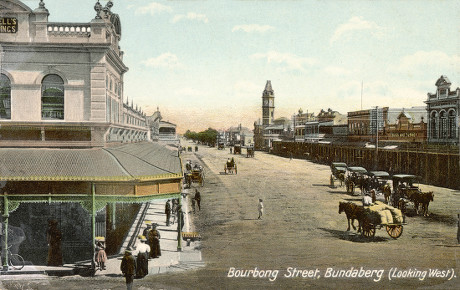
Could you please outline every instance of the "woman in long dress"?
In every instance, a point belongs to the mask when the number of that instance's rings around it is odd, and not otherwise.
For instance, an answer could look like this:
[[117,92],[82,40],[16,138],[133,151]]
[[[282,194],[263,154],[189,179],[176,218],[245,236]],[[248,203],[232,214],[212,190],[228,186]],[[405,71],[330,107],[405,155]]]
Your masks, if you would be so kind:
[[137,247],[136,251],[138,252],[137,255],[137,270],[136,275],[138,278],[142,278],[146,276],[148,273],[148,261],[150,253],[150,246],[146,244],[147,240],[145,236],[141,236],[140,239],[140,243]]
[[49,246],[47,262],[48,266],[59,266],[63,265],[62,251],[61,246],[62,234],[58,228],[58,224],[57,220],[50,220],[47,232],[47,241]]
[[150,253],[150,258],[157,258],[162,255],[161,254],[160,241],[159,239],[161,238],[159,231],[156,228],[156,224],[152,225],[152,229],[149,233],[148,240],[149,240],[149,244],[151,248]]

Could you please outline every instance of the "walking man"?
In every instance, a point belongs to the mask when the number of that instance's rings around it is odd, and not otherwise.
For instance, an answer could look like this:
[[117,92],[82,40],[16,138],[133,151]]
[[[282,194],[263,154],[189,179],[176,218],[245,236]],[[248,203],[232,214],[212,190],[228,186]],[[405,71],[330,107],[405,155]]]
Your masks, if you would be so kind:
[[263,214],[264,207],[263,204],[263,200],[261,199],[259,199],[258,208],[258,212],[259,214],[258,219],[261,219]]
[[132,290],[133,283],[135,272],[136,274],[136,262],[132,254],[132,249],[128,248],[125,252],[121,262],[120,268],[122,272],[125,277],[126,282],[127,290]]
[[166,222],[166,226],[169,226],[170,224],[171,209],[170,200],[167,200],[167,201],[165,205]]
[[199,212],[201,209],[200,204],[201,200],[201,196],[200,192],[196,189],[194,190],[196,190],[194,200],[195,198],[195,200],[197,204]]

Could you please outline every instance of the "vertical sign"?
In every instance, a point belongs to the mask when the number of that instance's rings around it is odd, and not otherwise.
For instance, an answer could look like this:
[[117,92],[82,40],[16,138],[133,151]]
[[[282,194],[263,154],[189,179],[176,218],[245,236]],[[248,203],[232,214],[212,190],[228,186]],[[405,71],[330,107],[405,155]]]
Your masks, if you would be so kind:
[[383,131],[384,124],[383,115],[383,108],[380,108],[376,107],[375,109],[371,109],[370,112],[370,125],[371,133],[372,135],[376,135],[377,131],[376,132],[377,127],[379,132]]

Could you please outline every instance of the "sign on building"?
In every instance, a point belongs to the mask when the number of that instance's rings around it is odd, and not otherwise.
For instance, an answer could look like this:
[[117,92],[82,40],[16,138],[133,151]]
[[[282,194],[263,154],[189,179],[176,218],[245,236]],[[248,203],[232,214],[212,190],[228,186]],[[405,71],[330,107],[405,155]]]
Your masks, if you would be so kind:
[[376,129],[378,126],[378,131],[381,132],[382,132],[384,127],[383,112],[383,108],[378,108],[376,107],[375,109],[371,109],[370,112],[370,126],[371,134],[374,135],[376,134]]
[[4,18],[0,18],[0,33],[17,33],[18,29],[18,23],[17,18],[11,17],[2,17]]

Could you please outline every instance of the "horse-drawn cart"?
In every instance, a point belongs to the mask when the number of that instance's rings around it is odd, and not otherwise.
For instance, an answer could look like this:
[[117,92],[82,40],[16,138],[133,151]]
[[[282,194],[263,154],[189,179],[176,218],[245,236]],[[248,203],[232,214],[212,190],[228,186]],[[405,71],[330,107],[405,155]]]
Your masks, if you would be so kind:
[[381,202],[378,201],[370,206],[363,206],[350,202],[339,202],[339,214],[345,212],[348,222],[347,232],[350,230],[350,224],[355,229],[357,228],[353,225],[354,220],[358,220],[359,224],[358,232],[361,231],[361,235],[367,238],[371,238],[375,236],[376,229],[385,228],[389,236],[395,239],[401,236],[403,231],[404,217],[402,213],[399,209],[392,207]]
[[368,238],[374,237],[376,229],[385,228],[389,236],[395,239],[399,238],[402,234],[403,230],[403,224],[404,218],[402,212],[398,209],[377,201],[374,205],[368,207],[364,207],[364,212],[362,222],[362,235]]
[[199,168],[195,167],[190,171],[185,172],[185,183],[189,186],[187,187],[191,187],[192,183],[197,183],[201,185],[202,186],[204,186],[204,172],[202,168],[200,166]]
[[391,199],[393,206],[398,207],[404,214],[407,210],[408,203],[413,203],[416,213],[419,214],[419,205],[422,204],[422,214],[428,217],[428,205],[434,198],[433,192],[422,192],[419,187],[419,183],[422,177],[418,176],[405,174],[397,174],[392,176],[393,186],[393,191]]
[[247,150],[247,157],[254,157],[254,147],[251,146],[246,148]]
[[347,192],[348,193],[354,194],[355,190],[356,187],[360,187],[362,191],[365,182],[367,171],[365,168],[361,167],[348,167],[345,179],[345,183]]
[[241,154],[241,145],[234,145],[233,152],[233,154]]
[[227,160],[227,161],[224,167],[224,170],[226,174],[230,173],[234,174],[233,173],[237,174],[237,166],[236,161],[232,158],[231,160]]
[[334,182],[335,180],[339,180],[340,182],[340,186],[342,186],[344,181],[345,181],[345,174],[347,170],[347,164],[342,162],[333,162],[330,167],[331,167],[330,186],[333,187],[334,187]]
[[388,182],[390,179],[390,175],[388,172],[382,171],[370,171],[368,174],[367,186],[366,190],[370,191],[374,189],[376,196],[382,196],[381,200],[388,204],[389,197],[391,196],[391,188]]

